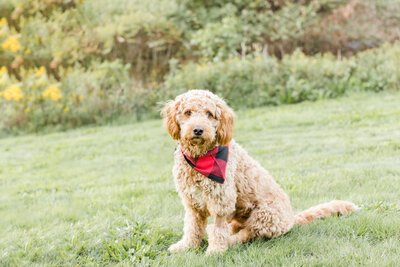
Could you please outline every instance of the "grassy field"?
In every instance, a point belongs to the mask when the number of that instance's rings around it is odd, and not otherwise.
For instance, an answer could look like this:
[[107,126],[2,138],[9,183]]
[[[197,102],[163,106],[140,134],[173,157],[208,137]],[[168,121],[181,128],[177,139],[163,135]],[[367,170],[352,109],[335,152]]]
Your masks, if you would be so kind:
[[181,238],[184,211],[174,187],[171,173],[174,144],[158,120],[122,126],[86,128],[60,133],[0,138],[0,265],[99,265],[117,264],[126,265],[139,264],[179,266],[226,265],[236,266],[297,265],[342,266],[354,265],[393,266],[400,263],[400,93],[353,94],[345,98],[293,105],[255,109],[237,112],[235,139],[276,178],[289,195],[296,212],[332,199],[341,199],[353,201],[364,209],[349,216],[328,218],[305,226],[299,226],[280,238],[269,240],[262,239],[240,246],[231,247],[226,253],[205,257],[206,238],[200,248],[177,254],[167,253],[167,247]]

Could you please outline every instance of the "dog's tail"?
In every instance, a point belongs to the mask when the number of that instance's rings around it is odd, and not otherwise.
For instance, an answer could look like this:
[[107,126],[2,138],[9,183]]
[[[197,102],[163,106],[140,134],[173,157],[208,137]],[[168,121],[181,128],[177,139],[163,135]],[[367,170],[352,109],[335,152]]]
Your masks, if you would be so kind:
[[341,215],[348,214],[358,209],[354,203],[346,201],[338,200],[333,200],[333,201],[315,206],[301,212],[295,216],[295,225],[304,225],[312,222],[317,219],[327,217],[334,214]]

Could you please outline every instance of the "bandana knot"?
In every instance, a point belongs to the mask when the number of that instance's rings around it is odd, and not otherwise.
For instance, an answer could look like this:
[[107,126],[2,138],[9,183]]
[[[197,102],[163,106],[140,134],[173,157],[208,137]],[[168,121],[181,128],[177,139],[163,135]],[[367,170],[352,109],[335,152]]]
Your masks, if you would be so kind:
[[193,158],[187,155],[181,150],[182,153],[186,161],[193,169],[214,181],[223,184],[225,180],[226,168],[228,159],[229,149],[229,145],[225,146],[218,146],[208,152],[204,155],[197,158]]

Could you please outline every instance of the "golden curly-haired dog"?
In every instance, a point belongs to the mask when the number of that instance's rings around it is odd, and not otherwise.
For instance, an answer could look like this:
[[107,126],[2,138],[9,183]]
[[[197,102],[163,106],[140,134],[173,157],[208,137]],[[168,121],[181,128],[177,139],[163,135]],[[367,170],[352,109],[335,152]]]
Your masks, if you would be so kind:
[[[243,243],[258,237],[277,237],[287,232],[296,224],[307,224],[319,218],[323,218],[333,214],[347,214],[355,210],[356,206],[351,202],[336,200],[313,207],[298,214],[294,215],[289,198],[272,177],[260,164],[250,157],[246,151],[232,139],[233,131],[234,113],[221,98],[206,90],[191,90],[181,95],[177,96],[175,100],[167,102],[162,112],[165,125],[172,138],[179,141],[178,147],[175,152],[175,161],[173,169],[173,174],[176,187],[185,209],[184,228],[184,234],[181,240],[169,248],[172,253],[199,246],[207,229],[209,246],[206,253],[226,250],[229,246],[238,243]],[[192,168],[184,158],[183,153],[193,158],[198,158],[219,145],[229,145],[229,159],[226,166],[226,179],[223,184],[215,182]],[[211,215],[214,219],[214,224],[207,227],[207,217]]]

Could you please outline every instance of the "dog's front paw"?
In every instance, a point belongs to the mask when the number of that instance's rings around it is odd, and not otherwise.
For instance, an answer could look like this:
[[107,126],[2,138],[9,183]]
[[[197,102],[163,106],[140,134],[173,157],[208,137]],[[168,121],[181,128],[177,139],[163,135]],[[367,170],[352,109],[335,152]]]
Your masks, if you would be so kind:
[[206,252],[206,255],[210,255],[211,253],[222,252],[228,249],[229,245],[229,244],[231,229],[229,224],[225,223],[220,227],[218,227],[214,224],[208,225],[207,229],[208,239],[209,245]]
[[180,240],[180,241],[170,246],[168,250],[171,252],[176,253],[182,251],[183,251],[189,248],[189,244],[188,246],[183,240]]

